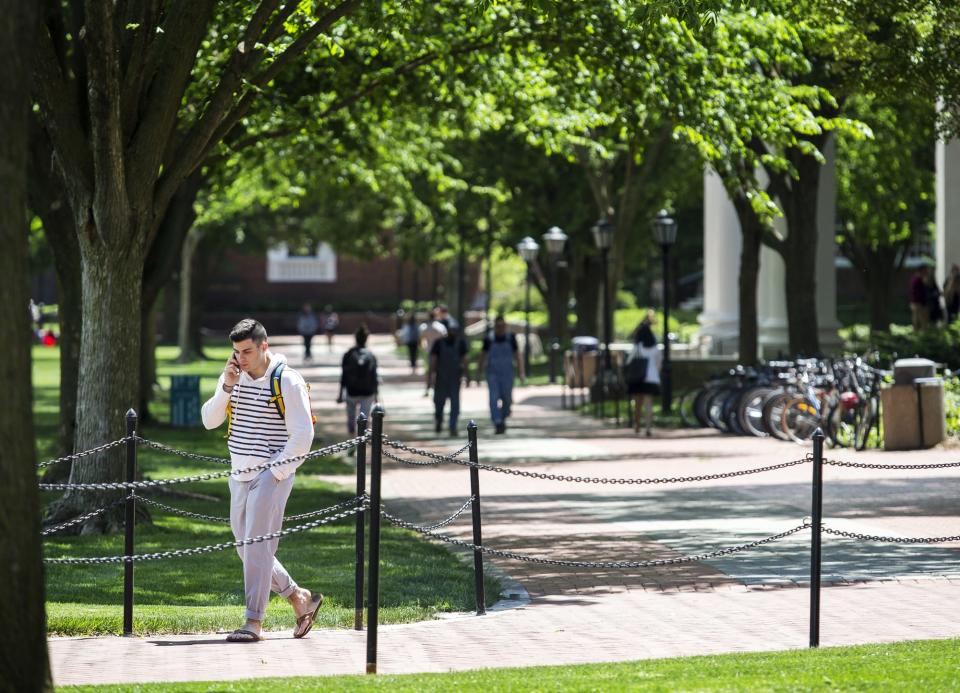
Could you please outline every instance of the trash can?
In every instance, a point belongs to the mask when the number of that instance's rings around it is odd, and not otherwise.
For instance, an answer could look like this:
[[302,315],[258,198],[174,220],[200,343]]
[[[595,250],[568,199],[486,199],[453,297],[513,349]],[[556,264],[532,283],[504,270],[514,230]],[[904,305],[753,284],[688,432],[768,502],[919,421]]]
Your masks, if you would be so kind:
[[943,379],[935,376],[936,364],[929,359],[899,359],[894,365],[894,385],[881,390],[882,419],[884,428],[884,449],[889,450],[907,450],[929,448],[943,441],[946,437],[945,406],[945,393]]
[[565,374],[568,386],[574,388],[581,388],[589,386],[596,372],[597,354],[599,347],[599,339],[589,336],[576,336],[571,341],[572,348],[564,354]]
[[171,378],[170,410],[170,424],[175,427],[194,427],[200,425],[200,376],[178,375]]

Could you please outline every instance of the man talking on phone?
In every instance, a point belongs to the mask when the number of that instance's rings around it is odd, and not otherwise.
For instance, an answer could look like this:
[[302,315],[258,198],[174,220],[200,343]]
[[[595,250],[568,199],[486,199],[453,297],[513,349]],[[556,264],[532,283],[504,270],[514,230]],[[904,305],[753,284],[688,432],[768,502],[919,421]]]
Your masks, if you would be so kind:
[[[270,352],[265,328],[258,322],[249,318],[240,321],[230,333],[233,351],[218,381],[216,392],[202,407],[202,422],[207,429],[217,428],[229,418],[227,438],[233,473],[229,479],[231,499],[230,518],[234,536],[239,540],[277,532],[281,529],[286,503],[292,488],[295,472],[302,460],[244,473],[236,471],[303,455],[309,451],[313,440],[313,425],[307,388],[302,376],[286,366],[286,357]],[[300,588],[275,557],[279,538],[237,547],[243,566],[246,608],[244,625],[227,636],[230,642],[255,642],[261,640],[262,624],[271,590],[290,601],[298,620],[293,636],[300,639],[310,631],[324,595]],[[274,391],[278,385],[282,400],[279,406]]]

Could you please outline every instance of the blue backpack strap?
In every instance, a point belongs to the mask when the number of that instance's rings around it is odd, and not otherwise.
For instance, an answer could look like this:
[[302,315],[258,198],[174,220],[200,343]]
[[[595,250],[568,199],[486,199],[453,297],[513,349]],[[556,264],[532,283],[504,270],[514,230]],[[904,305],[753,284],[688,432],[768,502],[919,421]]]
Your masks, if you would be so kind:
[[281,377],[285,364],[281,362],[273,370],[270,377],[270,385],[271,395],[270,402],[274,404],[280,417],[285,419],[285,406],[281,389]]

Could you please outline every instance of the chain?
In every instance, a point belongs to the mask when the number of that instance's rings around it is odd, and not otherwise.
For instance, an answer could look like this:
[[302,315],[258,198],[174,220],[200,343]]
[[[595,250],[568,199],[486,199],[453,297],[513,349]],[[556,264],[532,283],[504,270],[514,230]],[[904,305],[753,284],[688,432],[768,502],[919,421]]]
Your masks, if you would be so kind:
[[868,469],[905,470],[938,469],[960,467],[960,462],[929,464],[880,464],[858,463],[824,459],[823,464],[841,467]]
[[362,505],[367,501],[365,496],[355,497],[336,505],[323,509],[286,517],[285,520],[292,522],[307,519],[312,517],[331,513],[358,503],[358,497],[360,500],[360,511],[365,510],[366,506]]
[[131,440],[136,439],[136,436],[125,436],[119,439],[85,451],[38,463],[36,466],[39,469],[54,465],[65,461],[76,460],[123,445]]
[[[229,517],[208,515],[192,512],[161,503],[143,496],[137,496],[138,500],[175,515],[212,522],[227,523],[231,521]],[[297,515],[286,517],[285,521],[293,522],[311,518],[320,515],[329,514],[352,505],[356,505],[357,499],[353,498],[342,503],[326,508]]]
[[443,520],[433,524],[425,526],[417,526],[417,531],[431,531],[442,528],[452,523],[461,516],[464,511],[473,504],[476,496],[471,496],[454,514]]
[[231,459],[194,453],[177,449],[158,442],[154,441],[138,436],[136,436],[138,443],[157,450],[171,454],[195,460],[212,462],[220,464],[231,465]]
[[154,488],[189,482],[203,481],[273,468],[352,449],[361,443],[366,441],[368,436],[364,435],[338,443],[294,457],[282,459],[238,470],[229,470],[184,477],[151,481],[117,482],[71,484],[38,484],[39,489],[52,491],[59,490],[125,490]]
[[46,536],[51,535],[69,527],[82,523],[89,519],[96,517],[112,509],[125,502],[131,496],[126,496],[117,500],[112,503],[98,509],[59,524],[41,531],[40,536]]
[[[161,552],[141,554],[136,554],[129,556],[108,556],[77,558],[45,558],[43,563],[54,564],[98,564],[121,563],[150,560],[159,560],[187,556],[200,555],[275,539],[291,534],[306,531],[350,516],[363,511],[364,505],[343,512],[326,518],[316,520],[275,532],[251,538],[199,547]],[[353,500],[363,500],[358,497]]]
[[696,562],[747,550],[779,540],[809,528],[810,524],[806,523],[781,533],[752,542],[698,555],[645,561],[597,562],[552,559],[515,553],[477,545],[434,532],[405,521],[382,509],[381,514],[394,525],[415,531],[442,541],[498,557],[538,564],[595,569],[633,569],[668,566]]
[[832,529],[826,527],[822,527],[822,531],[828,534],[867,541],[904,544],[933,544],[960,541],[960,535],[945,537],[916,538],[892,537],[869,535]]
[[435,461],[430,462],[410,460],[393,455],[384,451],[383,455],[400,463],[415,466],[430,466],[445,463],[463,463],[463,461],[457,460],[457,457],[470,448],[471,444],[469,442],[458,450],[450,455],[442,455],[403,444],[402,442],[396,441],[383,434],[383,444],[390,447],[422,457],[428,458]]

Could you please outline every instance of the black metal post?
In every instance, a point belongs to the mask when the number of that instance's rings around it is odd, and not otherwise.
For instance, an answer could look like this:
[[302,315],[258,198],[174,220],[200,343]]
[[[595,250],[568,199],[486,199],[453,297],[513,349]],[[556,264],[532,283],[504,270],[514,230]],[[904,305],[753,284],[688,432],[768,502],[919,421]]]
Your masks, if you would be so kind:
[[525,300],[525,329],[524,333],[525,337],[524,346],[524,377],[529,379],[530,375],[530,277],[531,272],[530,267],[530,263],[526,263]]
[[819,427],[813,436],[813,469],[812,502],[811,549],[810,585],[810,623],[809,646],[814,649],[819,646],[820,589],[821,581],[821,536],[822,514],[822,474],[824,434]]
[[[135,481],[136,474],[137,444],[134,438],[137,430],[138,414],[131,408],[126,414],[126,434],[128,438],[126,445],[126,481],[130,483]],[[124,565],[124,613],[123,617],[124,625],[123,631],[125,635],[133,635],[133,601],[134,579],[134,564],[132,560],[127,560]],[[136,505],[134,489],[129,489],[125,505],[125,531],[124,556],[133,556],[135,551],[134,540]]]
[[[477,442],[477,424],[472,419],[468,425],[468,440],[470,445],[469,458],[471,463],[470,474],[471,495],[473,498],[472,507],[473,545],[482,547],[480,494],[479,485],[478,455]],[[475,592],[477,615],[485,615],[484,577],[483,558],[481,549],[474,548]]]
[[669,334],[669,314],[670,310],[669,289],[669,253],[670,245],[662,244],[663,312],[664,325],[663,330],[664,356],[661,371],[662,402],[661,407],[662,413],[670,413],[672,408],[671,373],[670,341]]
[[603,318],[604,340],[605,345],[604,366],[605,371],[609,372],[611,368],[610,345],[612,341],[611,323],[610,316],[610,303],[608,269],[608,261],[609,249],[604,248],[601,252],[602,256],[603,276],[603,309],[604,313]]
[[487,330],[492,329],[492,299],[493,295],[492,288],[492,259],[493,237],[493,229],[491,225],[488,234],[486,253],[486,266],[485,270],[486,276],[485,280],[487,297],[485,312],[485,322]]
[[377,638],[379,587],[380,514],[381,510],[382,431],[385,411],[381,405],[376,405],[372,412],[370,520],[368,575],[367,622],[367,649],[366,674],[377,674]]
[[550,279],[549,296],[548,319],[551,338],[550,343],[549,366],[549,384],[555,384],[556,380],[556,349],[558,345],[557,328],[558,317],[556,313],[558,308],[556,297],[556,280],[557,274],[556,267],[557,261],[551,257],[550,260]]
[[465,280],[466,268],[465,245],[465,228],[461,226],[458,230],[459,240],[458,266],[457,269],[458,274],[457,293],[457,319],[461,326],[461,330],[466,326],[465,319],[465,288],[466,284]]
[[[364,546],[365,514],[362,510],[356,514],[356,527],[355,546],[356,550],[355,573],[355,611],[354,630],[363,630]],[[357,446],[356,459],[356,496],[362,498],[366,492],[366,443],[362,442]],[[361,412],[356,421],[356,428],[358,436],[363,436],[367,430],[367,417]]]

